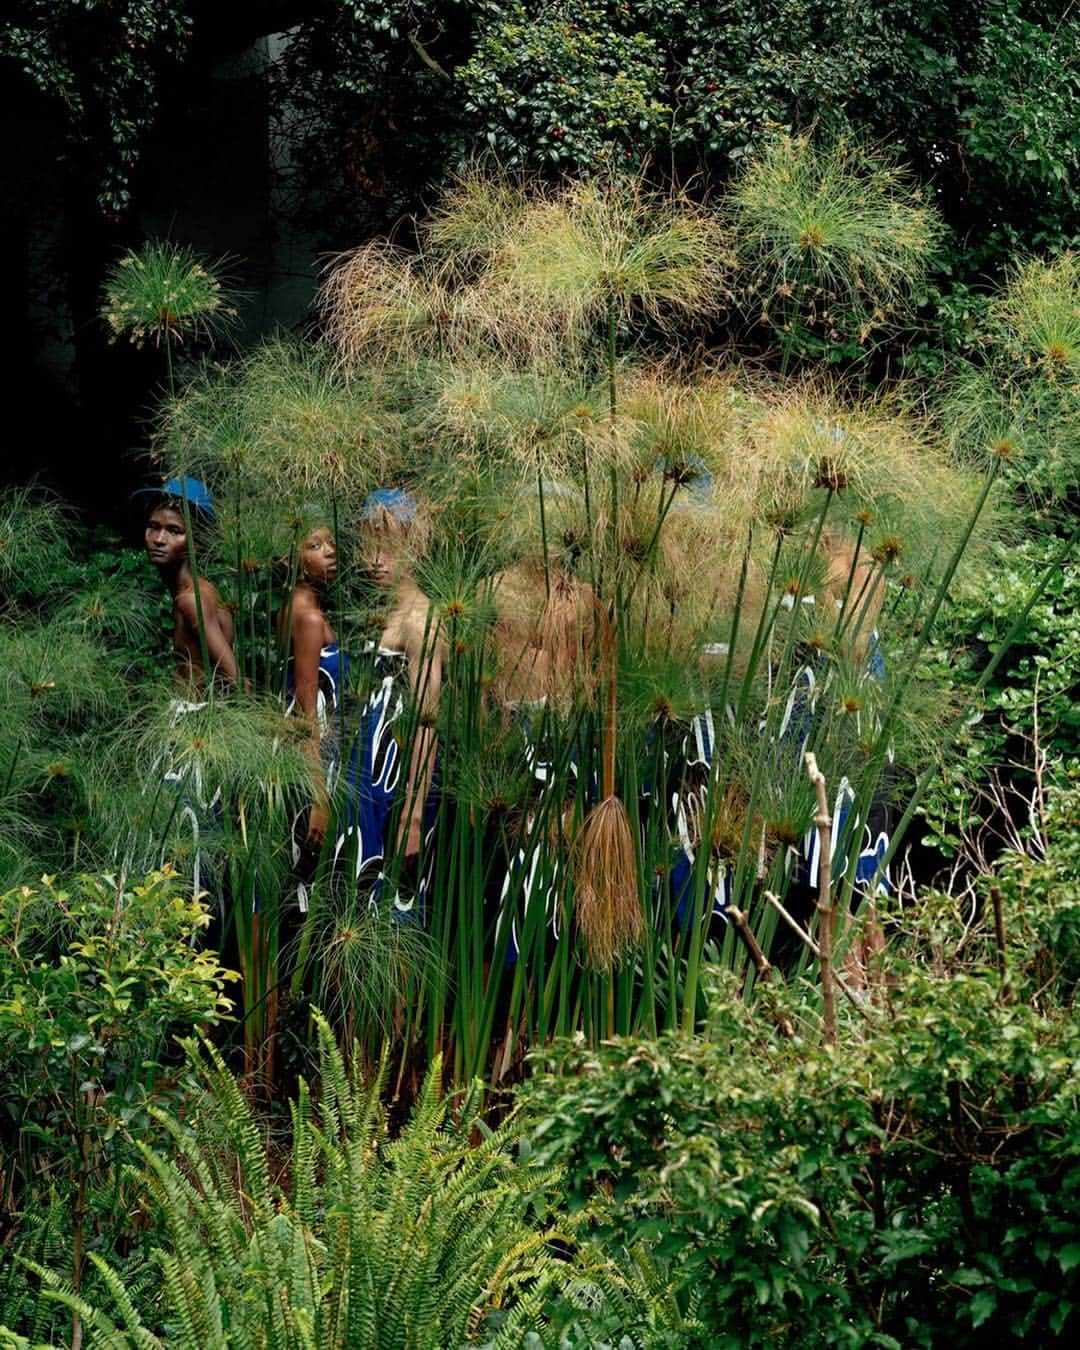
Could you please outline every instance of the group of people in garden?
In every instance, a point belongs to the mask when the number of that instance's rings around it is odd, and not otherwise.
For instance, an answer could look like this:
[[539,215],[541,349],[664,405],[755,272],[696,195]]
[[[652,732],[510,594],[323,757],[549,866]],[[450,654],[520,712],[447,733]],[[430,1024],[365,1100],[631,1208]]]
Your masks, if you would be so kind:
[[[448,658],[448,621],[418,584],[414,567],[427,524],[416,496],[401,487],[384,487],[369,493],[360,514],[357,544],[361,563],[385,599],[380,633],[368,642],[366,692],[357,698],[349,660],[327,611],[338,570],[338,542],[325,512],[308,506],[274,620],[286,714],[301,721],[310,769],[310,800],[299,809],[292,847],[298,908],[304,912],[318,863],[351,873],[373,899],[424,922],[432,873],[432,841],[439,755],[437,723]],[[530,732],[540,708],[568,700],[581,667],[594,665],[607,616],[592,586],[551,562],[538,568],[522,564],[498,572],[491,584],[494,663],[489,695],[518,722],[538,794],[549,777],[542,748]],[[237,684],[233,613],[198,567],[196,544],[200,526],[213,521],[212,493],[195,478],[173,478],[148,493],[144,547],[172,597],[177,689],[187,700],[203,700],[211,683]],[[695,854],[702,844],[690,826],[709,783],[714,750],[713,712],[704,706],[691,722],[677,749],[669,814],[672,858],[668,882],[681,922]],[[855,627],[862,660],[870,676],[882,674],[875,626],[881,601],[879,587],[866,585],[870,565],[842,532],[827,530],[819,538],[824,580],[819,594],[800,597],[803,604],[826,605],[837,613],[861,600]],[[813,716],[815,675],[812,666],[801,667],[790,688],[778,740],[798,755]],[[856,861],[857,882],[877,889],[888,886],[882,863],[888,843],[884,814],[876,806],[863,828],[864,845]],[[556,921],[557,862],[525,885],[525,904],[542,903]],[[816,886],[820,837],[812,830],[792,857],[804,883]],[[709,874],[710,911],[723,916],[729,877],[723,868]],[[850,785],[838,800],[837,830],[855,797]],[[505,958],[515,959],[518,919],[512,918]],[[177,714],[203,705],[177,699]],[[393,885],[386,886],[386,863],[395,859]],[[706,648],[703,665],[719,654]]]

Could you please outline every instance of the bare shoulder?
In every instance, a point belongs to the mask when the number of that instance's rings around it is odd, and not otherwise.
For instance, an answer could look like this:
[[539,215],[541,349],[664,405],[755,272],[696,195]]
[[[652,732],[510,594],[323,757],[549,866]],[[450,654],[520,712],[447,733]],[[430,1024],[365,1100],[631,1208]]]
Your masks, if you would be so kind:
[[214,612],[222,607],[221,597],[214,584],[204,578],[199,578],[199,587],[198,600],[194,586],[177,594],[174,601],[175,608],[188,618],[197,619],[200,600],[204,613]]
[[292,611],[291,624],[294,634],[323,633],[325,622],[324,614],[316,607],[311,605],[297,605]]
[[443,625],[438,613],[427,596],[418,589],[400,609],[396,626],[405,647],[419,654],[424,649],[432,651],[445,645]]
[[495,575],[492,580],[492,595],[500,620],[508,618],[534,617],[543,604],[546,591],[546,584],[543,572],[535,573],[518,563]]
[[575,601],[582,616],[591,621],[594,617],[600,602],[594,587],[587,581],[580,578],[571,578],[570,583]]
[[224,608],[222,597],[214,584],[206,578],[200,577],[198,581],[202,601],[204,609],[220,609]]

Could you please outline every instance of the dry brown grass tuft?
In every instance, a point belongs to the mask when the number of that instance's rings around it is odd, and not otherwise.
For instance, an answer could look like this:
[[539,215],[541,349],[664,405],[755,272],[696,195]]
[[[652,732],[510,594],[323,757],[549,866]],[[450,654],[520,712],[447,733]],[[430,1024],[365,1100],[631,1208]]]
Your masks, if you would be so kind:
[[592,809],[585,822],[575,848],[575,910],[577,926],[584,942],[588,964],[598,970],[608,970],[639,943],[644,929],[644,920],[639,896],[633,836],[626,808],[618,797],[611,795]]

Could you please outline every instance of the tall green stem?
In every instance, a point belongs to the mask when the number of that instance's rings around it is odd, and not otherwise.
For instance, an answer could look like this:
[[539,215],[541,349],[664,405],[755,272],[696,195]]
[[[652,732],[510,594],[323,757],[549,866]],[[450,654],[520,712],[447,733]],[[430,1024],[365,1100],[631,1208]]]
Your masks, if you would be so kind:
[[549,556],[543,479],[539,446],[536,446],[536,469],[543,557],[546,598],[550,601],[551,591],[550,562]]
[[201,587],[193,539],[192,519],[187,490],[187,477],[182,471],[180,477],[182,512],[185,524],[186,547],[189,566],[192,575],[200,649],[206,692],[210,692],[214,672],[210,668],[208,645],[206,636]]
[[[208,692],[212,678],[205,629],[202,600],[192,529],[192,521],[188,499],[186,475],[182,470],[180,474],[182,512],[185,523],[186,547],[189,566],[192,575],[201,655],[204,677]],[[175,382],[170,333],[166,331],[164,336],[167,382],[170,401],[175,398]]]
[[614,300],[610,300],[608,305],[607,320],[607,368],[609,407],[609,415],[613,425],[617,409],[616,370],[616,358],[617,318]]
[[[977,697],[986,686],[1026,625],[1031,611],[1041,598],[1053,575],[1068,558],[1075,545],[1078,532],[1075,528],[1040,575],[1021,610],[1017,614],[1007,634],[997,647],[991,659],[972,688],[972,698]],[[916,782],[900,820],[891,832],[889,844],[873,878],[866,889],[871,894],[896,853],[929,785],[939,772],[939,763],[935,762],[926,768]],[[962,711],[941,741],[939,754],[943,757],[951,748],[970,714],[970,706]],[[845,902],[852,887],[846,884],[844,895]],[[885,733],[879,739],[885,741]]]

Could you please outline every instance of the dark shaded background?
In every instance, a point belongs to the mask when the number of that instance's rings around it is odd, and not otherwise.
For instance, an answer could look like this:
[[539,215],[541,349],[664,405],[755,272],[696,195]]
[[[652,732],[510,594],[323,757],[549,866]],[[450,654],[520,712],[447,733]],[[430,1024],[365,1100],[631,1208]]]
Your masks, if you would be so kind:
[[268,65],[274,55],[273,31],[289,18],[287,5],[219,6],[246,12],[230,20],[205,7],[195,28],[196,38],[183,65],[162,72],[160,110],[132,182],[132,209],[120,222],[105,216],[97,200],[94,170],[67,138],[62,108],[7,65],[0,86],[0,255],[6,263],[5,315],[10,344],[2,375],[9,424],[0,463],[2,481],[23,481],[32,474],[110,525],[123,524],[127,494],[144,473],[149,417],[161,387],[165,369],[159,353],[109,341],[97,314],[104,275],[122,248],[156,235],[171,238],[213,258],[228,255],[227,275],[245,294],[234,339],[243,345],[276,328],[301,329],[308,323],[320,253],[349,241],[311,234],[285,206],[268,123]]

